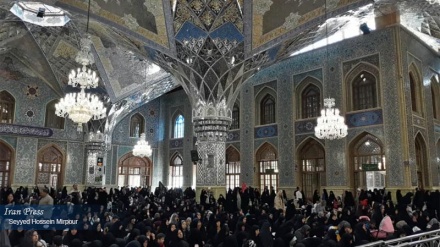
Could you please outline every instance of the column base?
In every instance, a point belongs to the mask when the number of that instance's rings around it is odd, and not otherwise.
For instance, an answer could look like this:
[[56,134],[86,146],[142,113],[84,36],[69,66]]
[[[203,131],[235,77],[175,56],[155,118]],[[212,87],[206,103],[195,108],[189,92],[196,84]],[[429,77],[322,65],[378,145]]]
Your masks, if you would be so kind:
[[220,194],[222,194],[226,199],[226,186],[197,186],[196,191],[196,199],[197,203],[200,203],[200,196],[202,189],[209,190],[213,195],[216,200],[218,199]]

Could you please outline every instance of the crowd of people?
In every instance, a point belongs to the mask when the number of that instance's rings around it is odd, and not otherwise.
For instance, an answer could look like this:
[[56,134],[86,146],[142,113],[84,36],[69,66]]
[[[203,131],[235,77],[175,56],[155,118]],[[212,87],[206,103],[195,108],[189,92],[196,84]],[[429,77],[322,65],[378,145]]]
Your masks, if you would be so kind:
[[[309,201],[299,187],[290,200],[282,189],[276,193],[273,189],[266,188],[260,193],[258,189],[245,186],[231,190],[217,198],[208,190],[202,190],[197,199],[194,189],[167,189],[162,185],[152,191],[148,188],[131,188],[125,187],[118,189],[94,188],[90,187],[81,192],[75,184],[70,191],[65,187],[60,191],[47,188],[18,188],[15,192],[10,188],[2,188],[0,195],[1,204],[6,206],[23,205],[73,205],[80,210],[68,211],[68,217],[78,220],[78,224],[62,229],[35,230],[22,228],[14,229],[3,228],[0,235],[0,246],[5,247],[128,247],[290,247],[328,247],[338,246],[345,247],[362,245],[372,241],[398,238],[419,232],[439,229],[438,215],[440,211],[440,191],[431,192],[417,189],[404,195],[398,190],[395,196],[395,203],[391,198],[391,193],[385,189],[370,191],[358,189],[355,195],[349,191],[339,196],[324,189],[321,193],[316,190]],[[3,216],[3,223],[7,216]]]

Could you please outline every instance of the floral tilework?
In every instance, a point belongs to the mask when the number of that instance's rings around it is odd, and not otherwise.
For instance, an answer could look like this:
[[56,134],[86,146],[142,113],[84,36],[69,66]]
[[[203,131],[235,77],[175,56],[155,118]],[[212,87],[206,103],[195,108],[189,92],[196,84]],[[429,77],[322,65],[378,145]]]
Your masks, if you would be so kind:
[[35,173],[37,154],[38,139],[32,138],[28,138],[18,137],[17,140],[17,151],[16,149],[17,155],[16,160],[14,184],[35,184]]
[[84,152],[85,148],[83,143],[73,142],[69,142],[67,145],[68,152],[67,153],[67,161],[65,171],[65,184],[82,184],[84,181],[84,170],[85,166],[84,162],[85,162]]

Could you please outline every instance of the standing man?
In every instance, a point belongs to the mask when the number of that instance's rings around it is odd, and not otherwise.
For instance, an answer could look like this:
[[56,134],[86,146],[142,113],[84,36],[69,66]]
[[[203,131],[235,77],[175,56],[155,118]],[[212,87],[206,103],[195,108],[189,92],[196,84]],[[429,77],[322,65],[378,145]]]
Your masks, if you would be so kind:
[[49,189],[45,187],[41,190],[40,191],[40,196],[39,205],[40,209],[44,210],[43,217],[46,219],[50,219],[52,216],[52,207],[54,203],[54,202],[53,198],[49,195]]
[[70,193],[71,197],[72,195],[72,203],[76,205],[81,203],[81,199],[82,197],[81,192],[78,188],[78,185],[76,184],[74,184],[71,192]]
[[301,207],[303,204],[304,200],[302,192],[300,189],[300,187],[297,187],[297,190],[295,192],[295,198],[297,201],[299,207]]

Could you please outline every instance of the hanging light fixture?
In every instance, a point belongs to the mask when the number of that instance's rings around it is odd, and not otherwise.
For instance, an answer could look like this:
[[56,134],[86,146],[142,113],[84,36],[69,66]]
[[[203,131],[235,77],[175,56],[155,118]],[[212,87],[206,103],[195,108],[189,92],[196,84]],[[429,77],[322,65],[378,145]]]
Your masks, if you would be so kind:
[[325,108],[321,110],[321,116],[317,120],[317,125],[315,128],[315,136],[320,139],[326,139],[331,140],[344,138],[347,134],[348,127],[344,122],[344,118],[338,114],[340,113],[339,108],[333,108],[335,105],[335,98],[328,98],[324,100],[324,104]]
[[[86,93],[85,89],[95,88],[98,86],[99,78],[94,70],[86,67],[89,65],[91,66],[94,62],[94,58],[91,49],[92,43],[88,34],[87,37],[81,39],[80,46],[81,49],[76,56],[76,62],[81,63],[83,67],[70,71],[68,85],[74,87],[78,87],[82,90],[78,93],[71,93],[67,94],[55,105],[56,109],[56,115],[64,118],[68,117],[77,124],[77,131],[83,131],[83,124],[91,120],[98,120],[106,117],[106,112],[107,110],[103,103],[98,96],[91,93]],[[88,14],[87,27],[87,31],[88,33],[89,18]],[[89,15],[90,13],[90,0],[89,2]]]
[[77,131],[83,131],[83,124],[86,123],[92,119],[94,120],[98,120],[106,117],[106,112],[107,110],[102,101],[97,97],[99,96],[85,92],[83,87],[79,93],[72,93],[66,94],[64,98],[61,99],[59,103],[56,104],[56,114],[61,117],[68,117],[77,124]]
[[[321,110],[321,116],[317,120],[317,125],[315,128],[315,136],[320,139],[334,140],[343,138],[347,136],[347,132],[348,128],[345,122],[344,117],[340,116],[340,112],[338,108],[333,108],[335,105],[335,98],[325,98],[324,101],[324,109]],[[328,64],[328,37],[327,14],[327,1],[325,1],[325,10],[326,40],[327,44],[326,49],[326,54],[327,66]]]
[[152,152],[152,150],[150,146],[146,140],[146,136],[145,133],[142,133],[139,140],[133,149],[133,154],[134,156],[143,157],[147,157],[151,156]]

